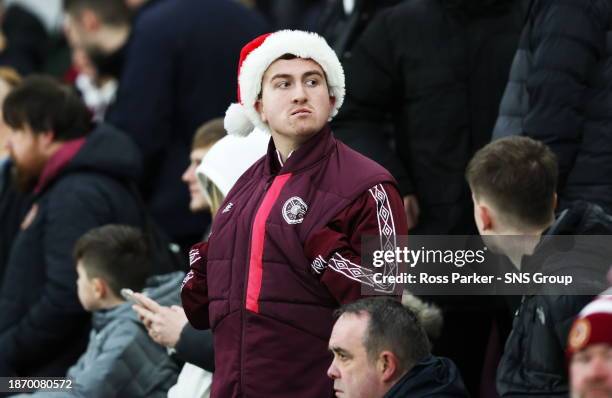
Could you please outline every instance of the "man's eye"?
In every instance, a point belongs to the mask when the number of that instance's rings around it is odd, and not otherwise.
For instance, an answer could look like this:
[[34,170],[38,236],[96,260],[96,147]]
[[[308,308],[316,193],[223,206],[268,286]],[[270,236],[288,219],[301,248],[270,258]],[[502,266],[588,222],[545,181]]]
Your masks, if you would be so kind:
[[317,85],[318,85],[318,81],[315,79],[310,79],[306,81],[306,85],[308,86],[312,86],[313,87]]
[[277,84],[278,89],[279,88],[285,88],[289,87],[290,83],[287,81],[282,81]]

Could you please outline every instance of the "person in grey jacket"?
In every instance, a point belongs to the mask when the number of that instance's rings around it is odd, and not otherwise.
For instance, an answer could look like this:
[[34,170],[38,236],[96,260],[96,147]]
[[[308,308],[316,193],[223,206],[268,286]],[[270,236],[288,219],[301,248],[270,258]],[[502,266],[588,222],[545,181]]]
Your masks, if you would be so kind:
[[177,304],[179,300],[178,287],[184,274],[179,272],[152,277],[147,281],[150,267],[150,258],[142,232],[132,227],[111,224],[89,231],[78,240],[74,252],[79,277],[77,281],[79,300],[86,310],[93,312],[92,325],[88,347],[77,363],[68,370],[67,376],[72,382],[71,388],[63,393],[39,391],[32,396],[107,398],[165,397],[169,388],[175,383],[178,372],[177,364],[167,355],[166,350],[152,340],[132,309],[132,301],[126,301],[119,292],[123,288],[141,291],[146,284],[145,294],[166,305]]

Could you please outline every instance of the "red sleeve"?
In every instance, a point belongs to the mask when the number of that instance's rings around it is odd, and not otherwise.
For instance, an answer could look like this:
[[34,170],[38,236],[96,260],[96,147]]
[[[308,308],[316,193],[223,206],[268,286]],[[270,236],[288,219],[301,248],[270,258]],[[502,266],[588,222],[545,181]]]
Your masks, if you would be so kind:
[[194,245],[189,252],[190,266],[190,270],[185,277],[181,286],[181,298],[184,310],[189,321],[196,329],[206,329],[210,328],[209,324],[207,279],[206,270],[206,262],[208,247],[208,241]]
[[311,264],[310,271],[318,277],[341,305],[362,298],[362,286],[367,285],[372,287],[378,292],[401,296],[401,292],[393,285],[384,286],[376,283],[373,277],[374,271],[368,267],[362,266],[361,257],[361,236],[379,236],[384,246],[392,245],[394,251],[397,235],[408,235],[407,222],[401,196],[394,185],[386,183],[374,186],[343,210],[326,226],[312,235],[305,244],[305,252]]

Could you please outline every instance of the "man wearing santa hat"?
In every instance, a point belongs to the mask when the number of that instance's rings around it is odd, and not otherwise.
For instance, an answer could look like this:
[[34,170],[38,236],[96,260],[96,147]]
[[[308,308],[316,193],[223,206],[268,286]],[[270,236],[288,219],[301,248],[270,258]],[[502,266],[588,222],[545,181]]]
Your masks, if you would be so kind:
[[394,179],[385,169],[336,140],[327,122],[336,114],[344,99],[344,73],[337,56],[321,37],[312,33],[286,30],[260,36],[246,45],[240,53],[238,103],[230,106],[224,119],[228,134],[247,135],[257,126],[271,133],[267,154],[243,174],[229,193],[214,222],[209,240],[194,247],[190,252],[191,270],[183,282],[182,299],[188,319],[197,328],[214,330],[215,370],[211,397],[332,397],[332,384],[325,374],[332,357],[326,347],[333,325],[332,313],[339,305],[361,298],[364,286],[388,295],[397,293],[395,285],[374,283],[373,272],[395,274],[398,264],[391,262],[376,270],[361,262],[361,236],[373,236],[383,249],[394,251],[397,235],[406,235],[407,227],[402,202]]
[[612,398],[612,288],[586,306],[580,313],[574,323],[569,335],[567,353],[570,361],[571,398]]

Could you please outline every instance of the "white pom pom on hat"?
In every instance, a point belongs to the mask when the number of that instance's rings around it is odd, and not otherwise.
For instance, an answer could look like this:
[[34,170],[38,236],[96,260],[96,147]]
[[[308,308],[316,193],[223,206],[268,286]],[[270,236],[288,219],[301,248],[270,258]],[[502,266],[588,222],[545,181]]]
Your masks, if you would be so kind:
[[322,37],[315,33],[295,30],[283,30],[272,33],[268,33],[260,36],[245,45],[241,51],[239,62],[238,91],[238,103],[231,104],[225,113],[224,126],[227,132],[232,135],[246,136],[256,127],[268,132],[268,127],[261,119],[255,108],[255,104],[261,91],[261,83],[264,73],[271,64],[285,54],[290,54],[300,58],[311,59],[318,63],[326,74],[327,82],[331,95],[336,99],[329,119],[336,115],[343,102],[345,93],[345,82],[343,68],[336,54]]

